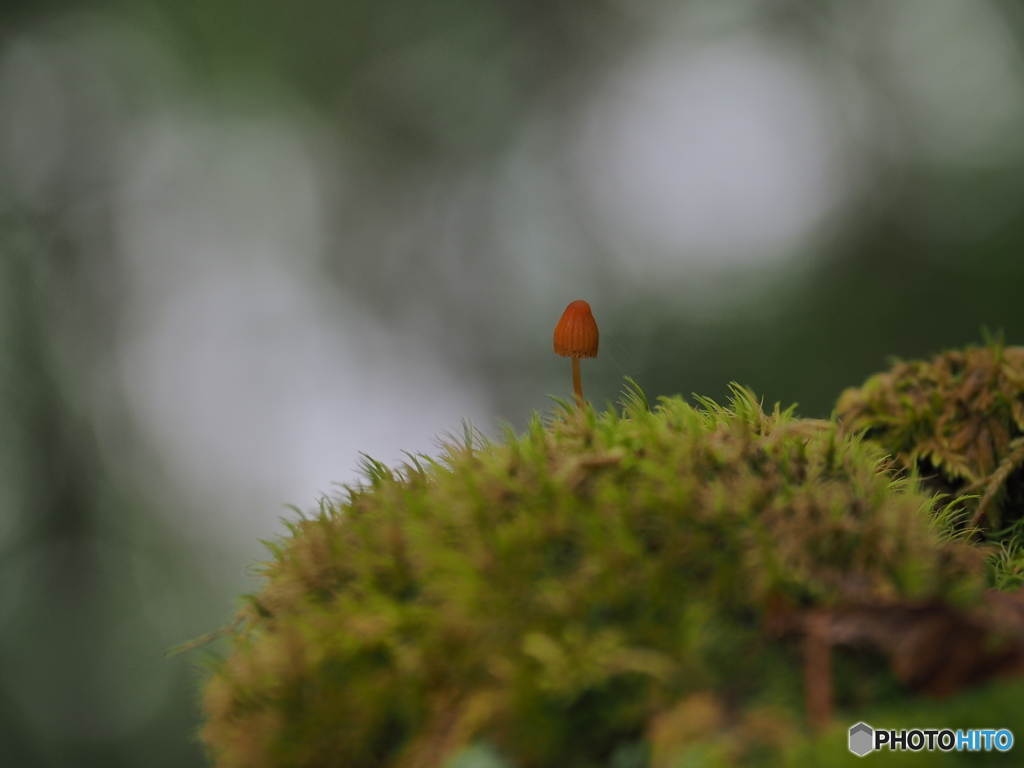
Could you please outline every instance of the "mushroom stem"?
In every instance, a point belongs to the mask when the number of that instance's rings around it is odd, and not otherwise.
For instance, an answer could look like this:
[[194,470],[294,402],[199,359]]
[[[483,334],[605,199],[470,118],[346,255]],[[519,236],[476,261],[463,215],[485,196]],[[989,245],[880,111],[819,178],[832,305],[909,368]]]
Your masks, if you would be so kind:
[[584,404],[581,382],[580,367],[580,357],[572,356],[572,365],[573,383],[578,409],[582,411]]

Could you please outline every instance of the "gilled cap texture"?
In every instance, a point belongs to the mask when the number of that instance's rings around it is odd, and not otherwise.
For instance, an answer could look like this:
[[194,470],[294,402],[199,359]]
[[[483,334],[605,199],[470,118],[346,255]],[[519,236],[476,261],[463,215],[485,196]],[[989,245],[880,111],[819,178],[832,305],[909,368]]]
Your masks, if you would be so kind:
[[599,339],[599,332],[589,304],[582,300],[575,300],[569,304],[563,313],[554,331],[554,350],[558,355],[576,357],[596,357],[598,353]]

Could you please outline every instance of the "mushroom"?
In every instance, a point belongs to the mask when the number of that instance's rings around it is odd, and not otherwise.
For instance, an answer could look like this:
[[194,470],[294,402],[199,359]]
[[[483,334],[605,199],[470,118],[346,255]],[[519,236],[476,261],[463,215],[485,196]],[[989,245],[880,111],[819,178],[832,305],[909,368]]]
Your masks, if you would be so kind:
[[578,407],[582,411],[584,403],[581,385],[579,359],[583,357],[592,358],[598,355],[599,332],[589,304],[582,300],[575,300],[567,306],[554,330],[554,350],[558,355],[572,357],[573,384]]

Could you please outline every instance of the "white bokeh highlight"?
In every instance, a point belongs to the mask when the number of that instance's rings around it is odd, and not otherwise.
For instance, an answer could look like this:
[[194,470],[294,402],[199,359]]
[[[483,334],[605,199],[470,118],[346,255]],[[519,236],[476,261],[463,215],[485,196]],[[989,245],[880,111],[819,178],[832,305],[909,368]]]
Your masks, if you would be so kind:
[[308,509],[340,482],[355,482],[360,452],[392,464],[404,458],[402,451],[437,453],[438,434],[460,432],[463,418],[486,427],[489,412],[480,390],[449,372],[415,336],[400,336],[358,308],[349,294],[337,292],[320,274],[322,180],[316,172],[331,160],[320,156],[301,129],[286,122],[246,123],[210,120],[161,121],[142,131],[123,162],[118,222],[124,259],[131,267],[134,301],[121,346],[121,372],[135,418],[166,466],[199,506],[249,537],[275,529],[287,502]]
[[626,63],[594,101],[576,162],[584,193],[618,260],[622,273],[644,281],[660,277],[680,278],[695,267],[717,269],[771,264],[792,253],[796,245],[843,199],[842,165],[820,86],[805,63],[759,39],[737,36],[704,46],[691,40],[667,40],[642,51],[635,60]]

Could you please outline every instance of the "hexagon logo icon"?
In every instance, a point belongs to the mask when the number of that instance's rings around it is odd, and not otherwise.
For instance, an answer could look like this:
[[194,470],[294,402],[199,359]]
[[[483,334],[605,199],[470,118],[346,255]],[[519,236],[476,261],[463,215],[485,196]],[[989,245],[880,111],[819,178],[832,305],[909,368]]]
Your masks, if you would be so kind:
[[848,745],[849,751],[858,756],[862,757],[873,751],[873,728],[861,721],[849,729]]

